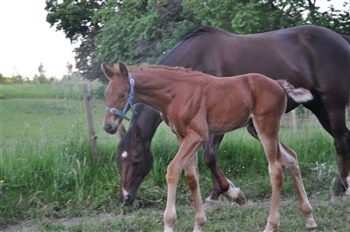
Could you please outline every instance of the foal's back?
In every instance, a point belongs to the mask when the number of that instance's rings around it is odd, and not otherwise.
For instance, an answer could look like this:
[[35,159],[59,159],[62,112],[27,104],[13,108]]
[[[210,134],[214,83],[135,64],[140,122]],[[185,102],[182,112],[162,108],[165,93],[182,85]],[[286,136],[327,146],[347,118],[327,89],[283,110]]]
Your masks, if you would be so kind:
[[[274,112],[277,114],[273,117],[279,122],[286,108],[286,95],[282,87],[275,81],[270,79],[263,75],[251,73],[253,74],[248,74],[225,78],[209,77],[211,81],[203,80],[203,86],[198,86],[198,90],[193,90],[194,95],[191,99],[191,101],[200,101],[200,105],[205,108],[208,127],[210,133],[223,132],[231,131],[237,128],[244,127],[252,117],[259,117],[269,112]],[[196,92],[202,93],[202,98],[196,97]]]

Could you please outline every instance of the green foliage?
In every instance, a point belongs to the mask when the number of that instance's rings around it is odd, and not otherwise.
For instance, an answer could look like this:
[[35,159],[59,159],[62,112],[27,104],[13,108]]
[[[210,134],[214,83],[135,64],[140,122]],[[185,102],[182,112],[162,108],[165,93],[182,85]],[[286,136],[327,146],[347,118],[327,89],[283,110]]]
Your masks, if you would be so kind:
[[66,75],[62,78],[62,80],[57,81],[52,84],[52,93],[55,98],[80,100],[82,99],[82,84],[85,83],[89,83],[90,95],[93,99],[97,98],[98,99],[104,99],[104,91],[106,87],[107,86],[98,79],[89,82],[81,76],[73,73],[74,74]]
[[348,1],[344,1],[343,5],[348,9],[343,11],[337,10],[332,6],[330,7],[328,11],[322,12],[315,10],[310,11],[306,18],[306,23],[311,24],[322,26],[333,30],[341,34],[349,35],[350,31],[350,2]]
[[320,12],[315,6],[315,2],[302,0],[258,1],[247,0],[227,1],[212,0],[208,1],[195,0],[171,1],[163,1],[152,0],[148,1],[141,1],[109,2],[106,9],[102,9],[97,12],[98,17],[103,19],[103,27],[97,41],[99,49],[97,59],[113,63],[121,60],[131,64],[143,62],[154,62],[161,57],[171,48],[193,30],[205,25],[216,26],[235,33],[242,34],[263,32],[305,24],[313,24],[328,27],[341,33],[348,29],[349,13],[337,11],[331,8],[329,12]]
[[48,13],[46,19],[47,22],[52,26],[56,26],[57,30],[61,30],[67,35],[65,36],[73,41],[78,39],[87,35],[91,29],[98,26],[99,21],[95,18],[93,19],[96,10],[102,8],[106,1],[106,0],[91,1],[89,0],[66,0],[62,1],[56,0],[46,0],[46,5],[45,9]]
[[231,22],[232,29],[235,33],[242,34],[265,32],[282,28],[285,28],[303,24],[302,16],[303,10],[300,6],[294,4],[295,1],[278,1],[274,3],[270,2],[263,1],[250,1],[247,3],[238,3],[236,6],[236,12]]
[[38,73],[40,74],[37,74],[33,77],[33,81],[31,82],[36,83],[42,84],[51,82],[55,79],[53,78],[48,78],[46,75],[46,70],[45,70],[43,65],[41,62],[38,68]]
[[[179,30],[174,33],[174,29],[180,27],[184,24],[181,14],[181,1],[168,1],[165,3],[160,3],[156,0],[148,1],[126,1],[122,4],[110,2],[107,9],[99,11],[100,17],[105,20],[100,36],[97,42],[99,46],[99,54],[98,59],[107,61],[113,63],[122,60],[128,63],[153,62],[164,52],[162,43],[163,39],[169,41],[171,36],[171,44],[174,45],[187,33],[195,27],[193,27],[179,34]],[[169,50],[169,45],[165,47]]]
[[[251,0],[211,0],[207,1],[201,0],[147,0],[109,1],[105,0],[93,1],[64,0],[66,1],[46,0],[47,21],[58,29],[64,31],[67,37],[74,41],[81,40],[81,44],[76,50],[77,67],[84,77],[93,80],[102,76],[99,70],[100,61],[104,61],[111,64],[121,60],[129,64],[135,64],[143,62],[153,63],[160,59],[164,54],[193,30],[205,25],[216,26],[231,32],[242,34],[263,32],[305,24],[312,24],[327,27],[341,34],[348,34],[350,29],[349,22],[350,18],[349,11],[340,11],[331,7],[327,12],[321,12],[316,5],[317,1],[297,0],[287,0],[271,1],[261,0],[257,1]],[[344,0],[344,4],[349,8],[349,4]]]
[[75,49],[76,57],[75,56],[77,68],[84,77],[90,80],[100,78],[102,75],[99,68],[101,63],[95,61],[96,53],[95,39],[100,31],[101,25],[101,19],[95,16],[98,9],[103,9],[107,1],[108,0],[99,0],[95,1],[87,0],[66,0],[62,1],[56,0],[46,0],[46,5],[45,10],[48,12],[46,20],[51,26],[55,26],[57,30],[63,31],[72,42],[80,42],[80,46]]

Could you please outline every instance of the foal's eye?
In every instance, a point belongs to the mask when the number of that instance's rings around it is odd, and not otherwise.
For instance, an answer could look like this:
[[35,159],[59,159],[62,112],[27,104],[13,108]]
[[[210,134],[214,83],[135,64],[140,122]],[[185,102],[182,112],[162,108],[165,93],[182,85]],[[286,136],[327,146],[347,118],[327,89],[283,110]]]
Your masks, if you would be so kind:
[[120,95],[119,93],[119,98],[121,99],[125,97],[125,93],[121,93]]

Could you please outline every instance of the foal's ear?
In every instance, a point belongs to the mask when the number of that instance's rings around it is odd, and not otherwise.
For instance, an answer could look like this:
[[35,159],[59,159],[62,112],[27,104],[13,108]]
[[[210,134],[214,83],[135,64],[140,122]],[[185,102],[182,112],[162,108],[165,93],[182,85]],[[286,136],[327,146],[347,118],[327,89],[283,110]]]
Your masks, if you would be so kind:
[[101,64],[101,69],[108,80],[111,80],[112,79],[114,75],[114,71],[113,68],[112,68],[106,64],[104,63]]
[[129,72],[126,64],[122,62],[118,62],[119,70],[119,71],[121,75],[121,76],[126,77],[128,78]]

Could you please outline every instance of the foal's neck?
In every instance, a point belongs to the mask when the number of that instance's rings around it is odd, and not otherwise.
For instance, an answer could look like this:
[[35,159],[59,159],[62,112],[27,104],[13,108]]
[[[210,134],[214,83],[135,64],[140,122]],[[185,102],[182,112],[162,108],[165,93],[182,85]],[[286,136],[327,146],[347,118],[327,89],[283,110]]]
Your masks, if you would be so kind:
[[143,103],[148,105],[152,107],[165,114],[167,107],[175,96],[179,89],[183,87],[183,84],[180,82],[184,82],[185,74],[160,71],[136,71],[132,73],[135,80],[135,103]]

